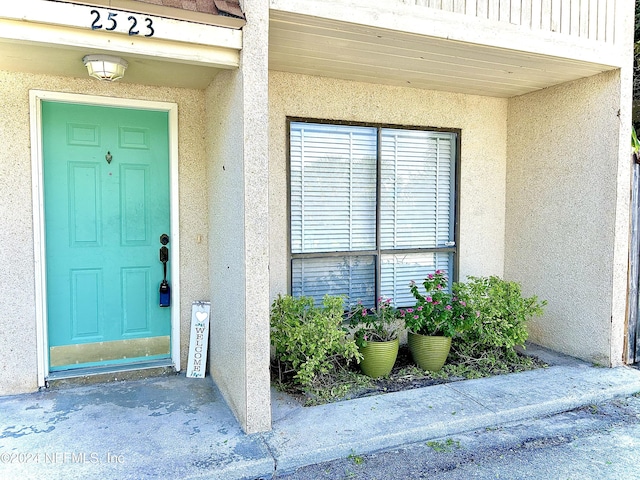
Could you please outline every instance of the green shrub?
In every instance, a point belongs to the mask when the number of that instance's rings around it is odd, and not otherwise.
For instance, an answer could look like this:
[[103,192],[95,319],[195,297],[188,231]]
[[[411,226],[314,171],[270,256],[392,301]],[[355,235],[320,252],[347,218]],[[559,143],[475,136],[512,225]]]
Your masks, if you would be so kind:
[[514,347],[518,345],[523,345],[528,337],[527,322],[531,317],[542,315],[546,301],[539,301],[537,295],[526,298],[522,296],[521,288],[518,283],[493,276],[489,277],[469,277],[467,282],[461,285],[470,307],[475,313],[477,319],[468,329],[463,332],[455,343],[455,349],[459,355],[470,358],[484,358],[487,363],[496,362],[502,357],[512,357],[516,355]]
[[355,341],[347,338],[347,334],[342,327],[344,300],[340,297],[325,296],[322,307],[314,306],[313,298],[307,297],[279,296],[271,306],[271,342],[275,349],[275,354],[280,376],[293,374],[293,380],[304,389],[310,389],[319,376],[329,373],[339,365],[343,365],[354,359],[359,361],[360,357]]

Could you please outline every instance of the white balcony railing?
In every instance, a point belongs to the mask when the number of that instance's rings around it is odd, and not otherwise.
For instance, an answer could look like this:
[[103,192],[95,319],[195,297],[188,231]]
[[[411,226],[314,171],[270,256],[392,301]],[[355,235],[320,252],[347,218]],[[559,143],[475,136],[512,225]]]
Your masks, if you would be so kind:
[[615,42],[616,7],[625,0],[400,0],[406,4],[420,6],[473,16],[480,18],[519,25],[535,30],[549,31],[611,44]]

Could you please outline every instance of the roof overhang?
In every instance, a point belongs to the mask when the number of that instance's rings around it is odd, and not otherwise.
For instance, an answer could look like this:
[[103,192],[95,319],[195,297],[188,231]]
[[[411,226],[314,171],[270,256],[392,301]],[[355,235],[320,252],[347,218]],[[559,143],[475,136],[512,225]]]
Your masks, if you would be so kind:
[[[29,0],[5,5],[0,9],[0,69],[4,70],[75,77],[87,77],[87,72],[82,62],[83,55],[101,53],[121,56],[129,62],[129,68],[121,82],[192,88],[205,88],[221,69],[233,69],[239,66],[240,51],[242,47],[242,30],[194,23],[132,12],[66,3],[35,0]],[[115,20],[121,20],[113,31],[107,31],[109,13],[115,14]],[[128,17],[136,17],[139,34],[134,36],[128,33],[132,23]],[[99,13],[101,29],[91,28]],[[147,18],[152,23],[153,36],[144,37],[152,31],[144,29],[148,25]]]
[[348,2],[290,2],[271,0],[269,54],[269,69],[367,82],[499,97],[511,97],[618,68],[621,61],[620,49],[561,37],[553,32],[533,32],[508,24],[483,21],[463,15],[416,7],[406,12],[369,11],[365,8],[354,9]]

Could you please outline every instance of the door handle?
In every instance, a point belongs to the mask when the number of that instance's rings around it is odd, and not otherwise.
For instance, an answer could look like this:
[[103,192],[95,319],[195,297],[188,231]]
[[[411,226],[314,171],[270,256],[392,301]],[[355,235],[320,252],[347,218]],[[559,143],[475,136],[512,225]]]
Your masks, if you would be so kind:
[[167,263],[169,260],[169,250],[166,246],[169,242],[169,236],[163,233],[160,237],[160,242],[162,245],[159,250],[159,259],[163,266],[163,279],[160,285],[159,294],[160,297],[159,302],[160,307],[170,307],[170,286],[167,280]]
[[[169,260],[169,251],[167,247],[166,246],[162,246],[159,251],[159,259],[164,265],[166,269],[166,264]],[[165,276],[166,278],[166,273]]]

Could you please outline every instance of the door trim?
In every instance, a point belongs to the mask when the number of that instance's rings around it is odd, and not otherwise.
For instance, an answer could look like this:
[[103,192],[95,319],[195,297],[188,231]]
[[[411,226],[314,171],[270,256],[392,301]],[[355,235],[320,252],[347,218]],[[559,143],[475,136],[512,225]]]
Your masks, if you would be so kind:
[[179,208],[178,155],[178,107],[176,103],[109,97],[38,90],[30,90],[30,117],[34,246],[36,321],[36,333],[38,376],[38,387],[45,386],[49,375],[47,319],[44,199],[43,192],[43,161],[41,101],[46,100],[110,107],[122,107],[163,111],[168,113],[169,143],[170,211],[170,232],[172,244],[176,246],[172,249],[170,267],[172,283],[171,332],[171,360],[175,369],[180,371],[180,267]]
[[640,213],[640,166],[637,161],[632,161],[632,168],[631,195],[630,204],[631,216],[630,220],[631,232],[629,251],[629,273],[627,297],[627,336],[625,340],[625,346],[626,354],[624,358],[625,363],[629,364],[633,364],[640,361],[640,318],[639,314],[640,292]]

